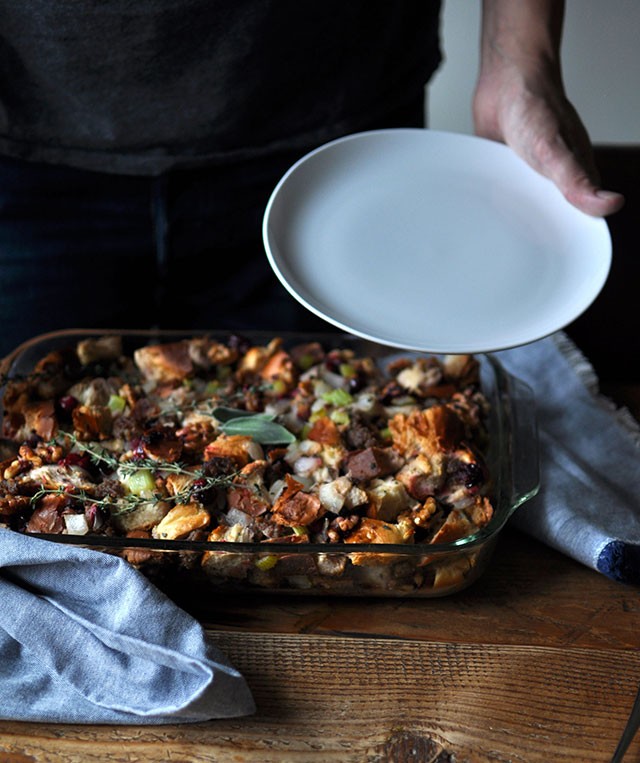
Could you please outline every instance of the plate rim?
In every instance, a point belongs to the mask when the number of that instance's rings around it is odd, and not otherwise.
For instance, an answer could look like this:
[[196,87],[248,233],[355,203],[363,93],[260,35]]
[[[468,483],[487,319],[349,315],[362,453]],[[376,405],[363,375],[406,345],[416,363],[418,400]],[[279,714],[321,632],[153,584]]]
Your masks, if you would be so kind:
[[433,137],[476,145],[489,144],[492,150],[502,151],[528,167],[531,172],[536,172],[505,144],[476,135],[425,128],[398,127],[377,129],[351,133],[331,140],[311,150],[298,159],[284,172],[273,189],[266,204],[262,222],[262,236],[264,249],[271,268],[281,283],[293,298],[318,317],[345,332],[382,345],[417,352],[456,353],[491,353],[510,349],[542,339],[564,328],[587,310],[598,297],[608,279],[612,264],[613,249],[610,229],[605,218],[592,217],[574,208],[576,213],[581,214],[593,224],[599,225],[606,242],[600,255],[601,273],[593,288],[586,291],[587,296],[568,319],[564,318],[561,326],[529,333],[526,339],[519,339],[493,347],[472,341],[460,342],[458,347],[447,349],[444,345],[430,342],[419,344],[409,341],[401,341],[374,334],[365,329],[350,325],[331,315],[314,304],[312,293],[309,300],[295,288],[295,273],[288,267],[289,259],[278,256],[273,250],[270,233],[272,216],[284,188],[297,173],[315,157],[348,143],[370,138],[396,137],[404,133],[416,138],[419,134],[429,140]]

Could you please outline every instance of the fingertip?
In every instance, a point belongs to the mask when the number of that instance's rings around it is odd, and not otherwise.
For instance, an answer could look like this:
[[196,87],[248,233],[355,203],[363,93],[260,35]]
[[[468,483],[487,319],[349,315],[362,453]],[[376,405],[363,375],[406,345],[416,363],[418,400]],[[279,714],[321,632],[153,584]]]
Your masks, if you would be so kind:
[[620,210],[625,205],[625,197],[620,193],[602,189],[598,189],[595,194],[595,195],[610,211],[605,214],[611,214]]
[[623,195],[617,192],[601,189],[581,189],[580,191],[566,194],[567,199],[571,204],[590,216],[599,217],[606,217],[615,213],[621,210],[625,203],[625,199]]

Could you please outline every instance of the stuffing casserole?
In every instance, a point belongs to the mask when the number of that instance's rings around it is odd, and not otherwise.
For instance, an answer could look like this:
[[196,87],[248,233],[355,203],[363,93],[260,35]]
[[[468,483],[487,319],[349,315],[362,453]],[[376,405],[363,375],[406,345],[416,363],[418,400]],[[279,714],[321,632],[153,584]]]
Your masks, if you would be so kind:
[[[82,338],[70,346],[55,349],[38,359],[30,373],[8,379],[3,396],[3,436],[10,451],[0,466],[0,522],[15,530],[52,536],[76,536],[81,541],[98,538],[144,571],[186,570],[223,585],[232,583],[269,590],[293,589],[357,594],[365,592],[450,591],[474,571],[477,551],[440,557],[429,551],[474,535],[493,519],[492,480],[486,463],[488,402],[480,386],[478,359],[471,356],[430,357],[400,353],[382,361],[346,346],[326,347],[318,341],[288,342],[279,337],[257,343],[239,336],[196,336],[124,349],[121,335]],[[404,557],[397,549],[416,547],[421,553]],[[292,553],[309,547],[314,554]]]

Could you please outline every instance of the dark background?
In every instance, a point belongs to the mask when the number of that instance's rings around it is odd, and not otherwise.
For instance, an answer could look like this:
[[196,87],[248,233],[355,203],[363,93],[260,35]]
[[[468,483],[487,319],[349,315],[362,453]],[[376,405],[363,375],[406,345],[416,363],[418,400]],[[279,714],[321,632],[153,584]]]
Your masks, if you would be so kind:
[[596,159],[602,178],[602,187],[621,192],[626,196],[626,203],[623,210],[607,219],[613,242],[613,259],[609,278],[600,294],[588,310],[565,329],[569,335],[588,358],[602,381],[625,382],[640,381],[640,233],[638,224],[640,220],[640,146],[596,146]]

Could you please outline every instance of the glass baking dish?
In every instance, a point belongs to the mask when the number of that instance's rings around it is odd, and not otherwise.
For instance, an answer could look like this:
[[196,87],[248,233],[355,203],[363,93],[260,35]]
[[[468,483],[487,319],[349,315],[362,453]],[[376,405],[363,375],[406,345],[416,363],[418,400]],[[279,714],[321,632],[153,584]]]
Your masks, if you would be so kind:
[[[470,585],[485,571],[500,533],[514,510],[537,493],[539,485],[538,446],[533,394],[527,384],[507,373],[493,355],[478,355],[482,391],[488,401],[488,449],[485,456],[492,482],[490,496],[495,512],[488,523],[475,533],[451,542],[430,544],[330,543],[240,542],[144,538],[38,533],[38,537],[121,555],[162,588],[178,591],[185,586],[191,592],[232,593],[249,592],[335,596],[430,597],[449,595]],[[42,335],[23,344],[3,360],[0,369],[4,381],[29,374],[40,359],[53,350],[73,347],[80,340],[108,335],[122,336],[124,351],[128,353],[141,346],[203,335],[222,341],[232,332],[69,330]],[[340,333],[308,334],[279,332],[286,346],[317,340],[326,348],[348,348],[384,363],[394,357],[416,357],[416,353],[403,352]],[[241,332],[254,344],[266,344],[275,336],[271,331]]]

